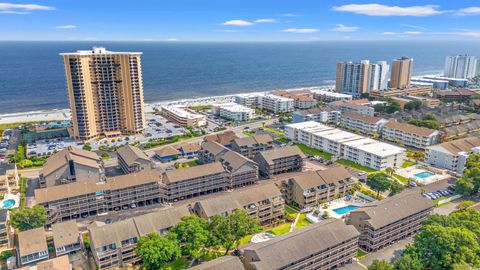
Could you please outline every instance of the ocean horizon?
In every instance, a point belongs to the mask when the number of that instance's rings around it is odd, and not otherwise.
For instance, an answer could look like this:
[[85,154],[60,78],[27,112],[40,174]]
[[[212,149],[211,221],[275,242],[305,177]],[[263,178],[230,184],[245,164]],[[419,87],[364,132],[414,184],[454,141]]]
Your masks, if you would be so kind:
[[68,98],[62,59],[58,53],[90,49],[94,46],[102,46],[112,51],[143,51],[142,66],[145,102],[149,103],[189,98],[226,95],[231,94],[334,84],[337,61],[358,61],[367,59],[373,62],[385,60],[390,63],[392,59],[407,56],[414,58],[413,75],[442,73],[446,55],[468,54],[480,57],[480,43],[476,41],[382,41],[326,41],[304,42],[131,42],[109,41],[1,41],[0,46],[0,114],[51,109],[59,109],[68,108]]

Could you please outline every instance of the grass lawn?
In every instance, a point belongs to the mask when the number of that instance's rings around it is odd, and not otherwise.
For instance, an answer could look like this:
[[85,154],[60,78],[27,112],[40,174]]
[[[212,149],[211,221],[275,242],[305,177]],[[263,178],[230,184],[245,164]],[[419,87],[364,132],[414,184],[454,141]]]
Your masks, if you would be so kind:
[[178,164],[178,166],[174,166],[177,168],[175,169],[180,169],[189,167],[193,167],[201,164],[202,163],[198,160],[192,160],[190,161]]
[[290,227],[291,223],[285,223],[281,225],[276,227],[269,230],[267,230],[267,232],[272,233],[276,235],[280,235],[288,233],[290,231]]
[[410,181],[406,178],[397,174],[393,174],[393,177],[399,180],[404,184],[408,184],[409,182]]
[[255,134],[250,132],[244,131],[242,133],[248,136],[250,136],[250,137],[255,135]]
[[274,129],[267,127],[262,128],[264,129],[264,130],[269,132],[280,136],[284,136],[284,133]]
[[356,258],[360,260],[365,259],[369,254],[364,251],[360,249],[357,249],[357,253]]
[[178,259],[165,265],[166,266],[162,267],[162,270],[172,270],[187,269],[187,268],[189,264],[187,259],[182,257]]
[[337,163],[351,168],[369,173],[377,173],[378,171],[374,169],[367,167],[345,159],[340,159],[335,162]]
[[203,111],[210,110],[212,107],[212,105],[201,105],[197,106],[191,106],[190,109],[196,111]]
[[285,212],[289,215],[295,217],[296,217],[296,216],[299,211],[298,211],[295,209],[287,205],[285,205]]
[[316,149],[309,147],[303,144],[297,144],[297,145],[300,149],[303,152],[308,155],[319,156],[325,159],[330,160],[331,160],[332,156],[332,154]]
[[405,160],[401,166],[401,168],[406,168],[414,165],[417,163],[407,160]]
[[276,140],[282,143],[287,144],[291,141],[283,137],[279,137],[281,138],[276,138]]
[[300,214],[299,220],[298,220],[296,225],[295,228],[295,229],[299,229],[309,226],[311,223],[307,220],[306,215],[307,214]]

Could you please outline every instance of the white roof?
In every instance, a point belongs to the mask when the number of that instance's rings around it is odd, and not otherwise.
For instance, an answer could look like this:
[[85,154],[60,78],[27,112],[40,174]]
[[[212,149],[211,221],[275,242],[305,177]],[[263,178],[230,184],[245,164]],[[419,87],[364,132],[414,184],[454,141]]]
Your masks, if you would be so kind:
[[336,92],[321,90],[311,90],[312,92],[316,94],[329,96],[332,97],[347,98],[351,98],[354,96],[350,95]]
[[84,56],[85,55],[93,55],[112,54],[130,54],[135,55],[142,54],[142,52],[118,52],[108,51],[103,47],[93,47],[92,50],[77,50],[77,52],[65,53],[60,53],[60,55]]
[[330,130],[334,129],[334,128],[324,125],[314,121],[308,121],[304,122],[290,124],[285,127],[296,129],[302,130],[302,131],[314,133],[314,132],[326,130]]
[[405,152],[404,148],[399,147],[386,143],[378,141],[368,138],[362,138],[362,139],[343,143],[350,147],[358,149],[376,156],[385,157]]
[[224,103],[222,104],[213,104],[214,107],[219,107],[222,109],[224,109],[231,112],[253,112],[254,110],[254,109],[235,103]]
[[288,101],[293,102],[293,99],[281,96],[279,96],[271,94],[265,94],[265,95],[261,97],[263,98],[267,98],[272,99],[277,101],[281,101],[288,102]]
[[340,143],[345,143],[354,140],[358,140],[363,138],[365,137],[352,133],[338,129],[329,129],[331,130],[328,130],[318,131],[313,134],[335,142]]
[[182,108],[173,106],[161,106],[162,110],[165,110],[170,112],[180,117],[185,118],[192,119],[205,118],[205,116],[203,115],[190,112]]

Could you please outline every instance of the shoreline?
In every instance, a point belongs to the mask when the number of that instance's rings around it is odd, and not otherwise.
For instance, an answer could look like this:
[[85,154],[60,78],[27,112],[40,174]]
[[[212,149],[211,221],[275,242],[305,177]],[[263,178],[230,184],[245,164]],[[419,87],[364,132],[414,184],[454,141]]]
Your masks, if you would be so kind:
[[[69,108],[61,109],[57,108],[55,109],[48,109],[32,111],[0,114],[0,124],[27,123],[32,122],[55,121],[71,121],[71,113]],[[177,105],[189,107],[192,106],[209,105],[217,103],[221,103],[232,102],[233,98],[238,95],[259,94],[267,93],[272,91],[255,91],[253,92],[238,93],[218,96],[210,96],[163,101],[144,103],[144,112],[147,113],[153,112],[154,108],[167,105]],[[322,85],[320,86],[298,87],[295,88],[283,89],[287,91],[292,91],[306,89],[312,89],[333,90],[335,85]]]

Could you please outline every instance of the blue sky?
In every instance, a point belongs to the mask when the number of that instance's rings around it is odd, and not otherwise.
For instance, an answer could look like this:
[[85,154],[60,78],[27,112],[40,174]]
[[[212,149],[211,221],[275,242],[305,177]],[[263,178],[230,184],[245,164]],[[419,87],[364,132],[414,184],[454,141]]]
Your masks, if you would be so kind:
[[27,0],[21,1],[0,2],[0,40],[119,40],[142,41],[303,41],[324,40],[387,40],[391,39],[438,40],[480,39],[480,2],[471,0],[415,1],[411,0],[393,1],[379,0],[375,1],[357,0],[104,0]]

